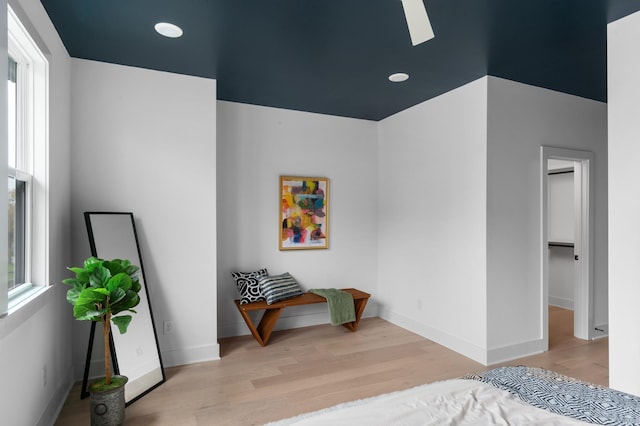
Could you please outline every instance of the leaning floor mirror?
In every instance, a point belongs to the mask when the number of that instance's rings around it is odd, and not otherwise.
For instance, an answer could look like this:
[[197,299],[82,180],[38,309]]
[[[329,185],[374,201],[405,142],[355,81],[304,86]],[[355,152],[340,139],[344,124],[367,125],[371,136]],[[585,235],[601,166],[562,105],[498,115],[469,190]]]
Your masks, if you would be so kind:
[[[140,252],[133,214],[116,212],[88,212],[84,213],[92,255],[102,259],[129,259],[131,263],[140,267],[139,280],[141,285],[139,305],[135,309],[136,313],[125,334],[112,333],[112,353],[114,372],[129,377],[125,388],[125,402],[130,404],[164,382],[165,377],[149,298],[149,294]],[[92,328],[87,359],[90,355],[93,337],[96,328]],[[85,384],[89,370],[85,367]],[[83,383],[83,392],[86,388]]]

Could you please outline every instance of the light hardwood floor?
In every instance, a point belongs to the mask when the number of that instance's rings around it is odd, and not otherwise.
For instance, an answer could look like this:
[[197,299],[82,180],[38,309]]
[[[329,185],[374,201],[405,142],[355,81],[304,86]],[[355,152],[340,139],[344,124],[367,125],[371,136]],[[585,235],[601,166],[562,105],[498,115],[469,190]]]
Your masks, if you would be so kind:
[[[166,369],[166,382],[127,408],[125,425],[189,425],[255,425],[331,406],[339,403],[381,394],[435,381],[458,377],[468,373],[485,370],[484,366],[428,340],[378,318],[363,319],[357,332],[353,333],[344,328],[325,325],[275,332],[268,346],[262,348],[250,335],[221,340],[221,360]],[[583,341],[572,337],[572,312],[552,307],[550,311],[550,351],[508,363],[546,368],[600,385],[608,385],[608,339]],[[89,420],[88,399],[79,400],[79,384],[72,390],[55,425],[87,425]]]

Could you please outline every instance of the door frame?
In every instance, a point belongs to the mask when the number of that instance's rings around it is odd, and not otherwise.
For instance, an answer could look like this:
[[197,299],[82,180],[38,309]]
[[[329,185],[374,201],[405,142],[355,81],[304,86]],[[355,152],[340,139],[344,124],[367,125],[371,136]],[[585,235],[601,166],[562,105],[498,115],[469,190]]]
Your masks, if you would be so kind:
[[548,204],[548,159],[555,159],[573,161],[576,165],[574,172],[574,191],[576,198],[576,238],[574,242],[574,253],[579,257],[575,269],[574,298],[574,335],[579,338],[589,340],[594,338],[593,309],[593,246],[590,239],[593,234],[593,201],[594,186],[592,182],[594,152],[544,146],[540,146],[541,174],[541,234],[540,238],[542,302],[542,328],[545,351],[549,346],[549,324],[548,319],[549,287]]

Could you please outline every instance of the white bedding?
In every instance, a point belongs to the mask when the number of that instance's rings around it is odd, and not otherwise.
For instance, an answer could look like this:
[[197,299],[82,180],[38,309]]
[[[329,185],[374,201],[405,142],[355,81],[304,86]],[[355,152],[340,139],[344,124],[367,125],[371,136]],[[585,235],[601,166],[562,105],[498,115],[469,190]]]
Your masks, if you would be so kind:
[[410,426],[417,425],[485,425],[584,425],[589,424],[528,405],[506,391],[494,387],[488,384],[473,380],[456,379],[419,386],[406,390],[343,404],[323,410],[269,424],[273,426],[296,425],[302,426],[323,425],[350,425]]

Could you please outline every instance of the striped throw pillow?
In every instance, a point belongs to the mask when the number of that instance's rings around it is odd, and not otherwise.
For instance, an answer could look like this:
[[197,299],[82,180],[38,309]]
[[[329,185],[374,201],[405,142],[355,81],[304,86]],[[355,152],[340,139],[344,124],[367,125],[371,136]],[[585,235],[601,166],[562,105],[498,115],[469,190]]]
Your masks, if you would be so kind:
[[288,272],[280,275],[260,277],[257,279],[263,296],[265,297],[267,304],[272,304],[279,301],[298,296],[304,293],[294,278],[288,273]]

